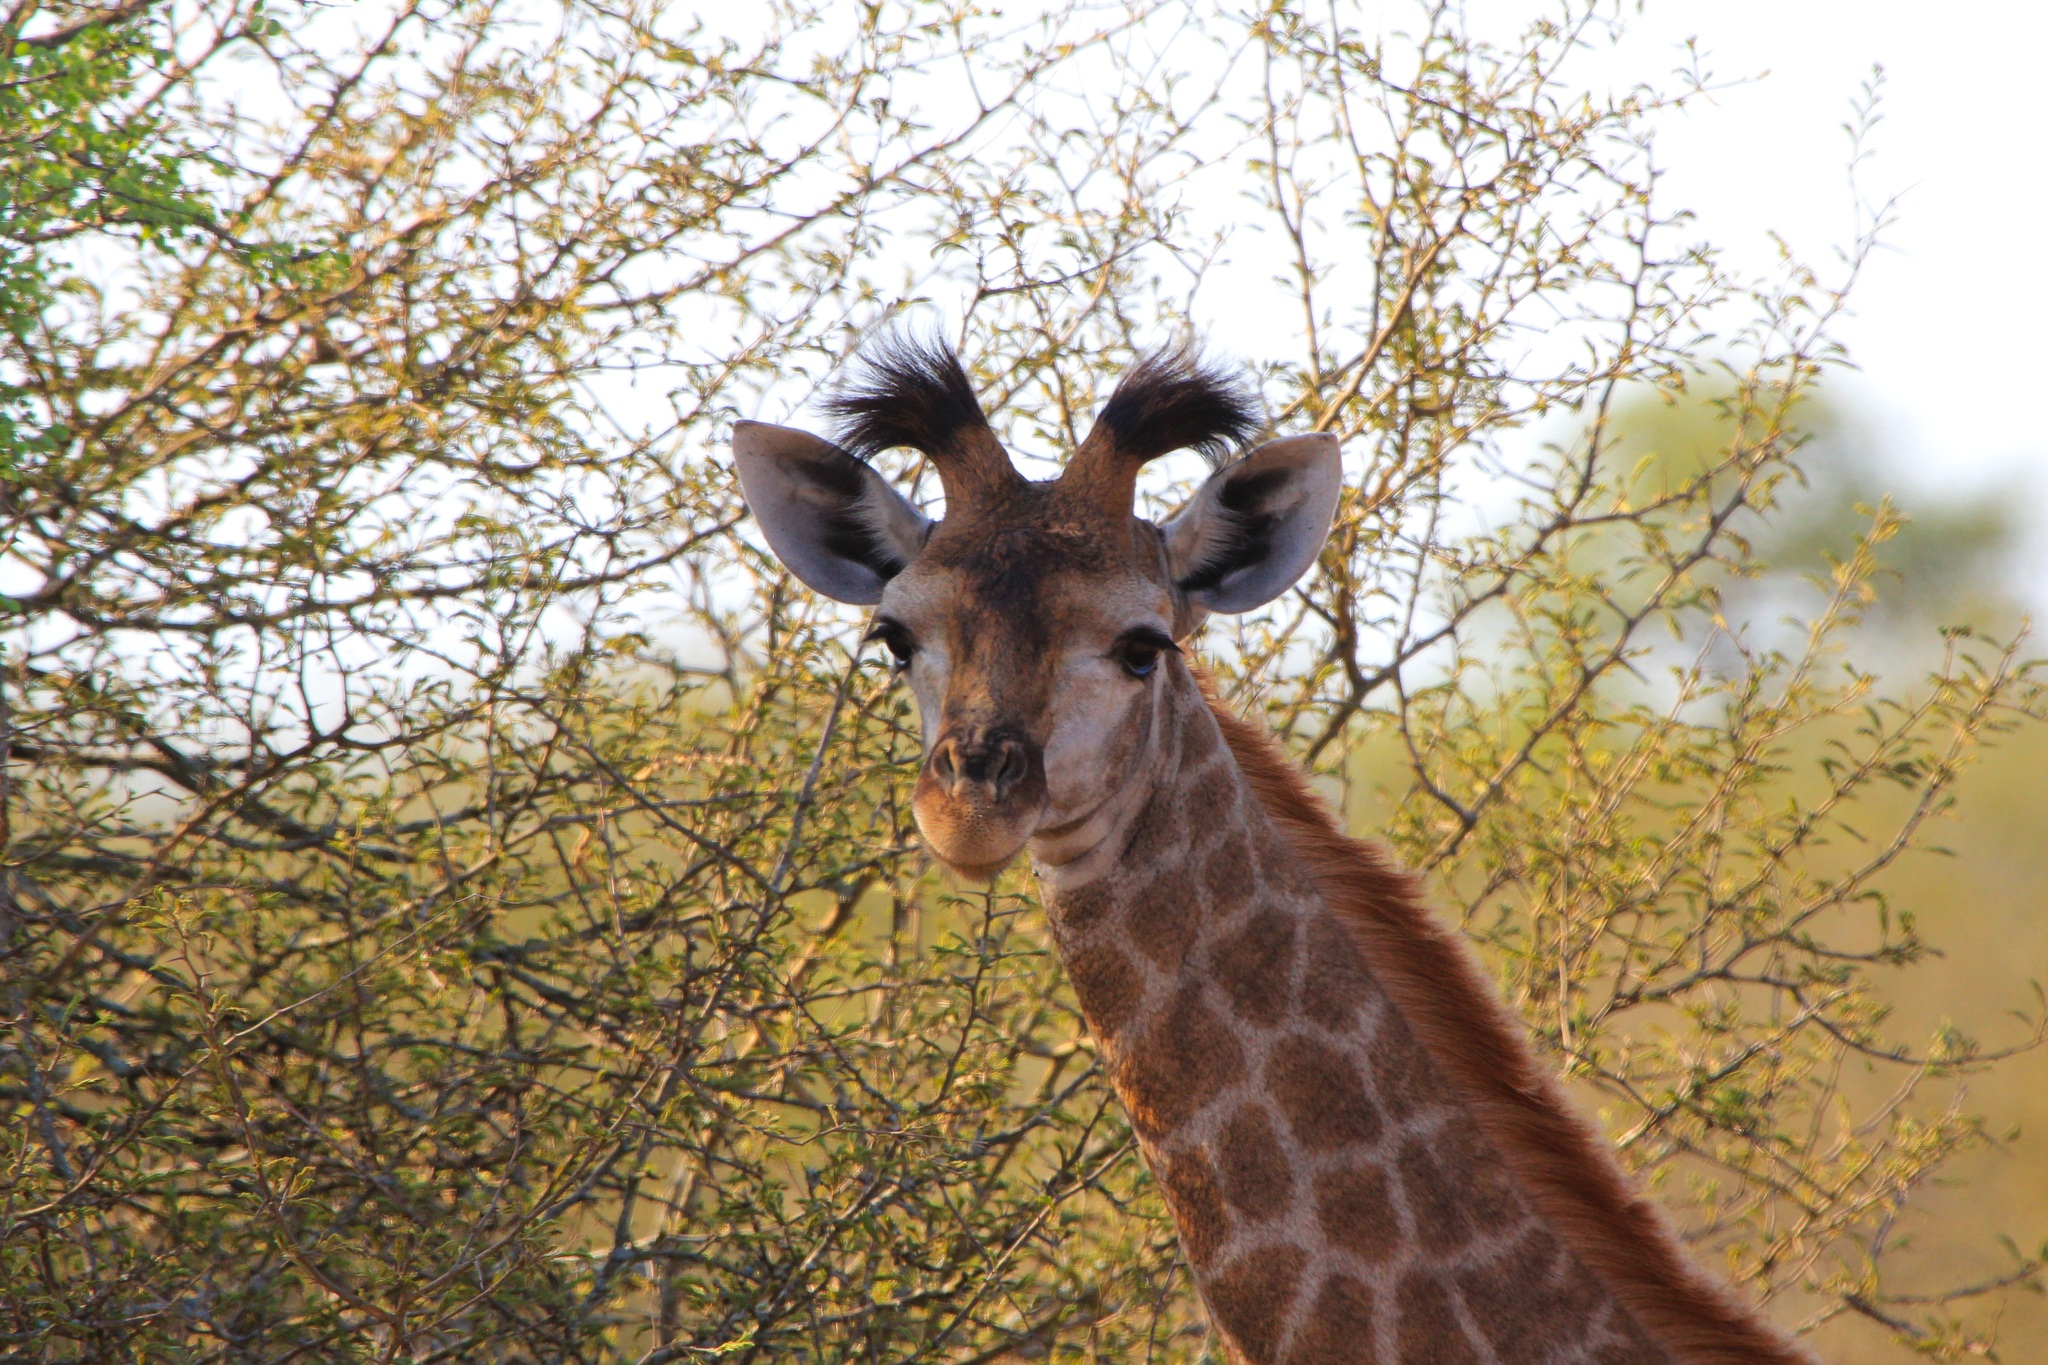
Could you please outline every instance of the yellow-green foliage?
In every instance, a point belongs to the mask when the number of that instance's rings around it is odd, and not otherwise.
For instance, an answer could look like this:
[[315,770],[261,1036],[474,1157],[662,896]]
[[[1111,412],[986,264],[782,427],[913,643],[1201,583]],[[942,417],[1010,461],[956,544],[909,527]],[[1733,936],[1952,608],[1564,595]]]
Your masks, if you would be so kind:
[[[1611,6],[1575,2],[1489,46],[1450,5],[1416,4],[1393,32],[1364,8],[1042,5],[1025,17],[922,0],[871,6],[144,0],[109,38],[82,2],[2,8],[40,70],[122,54],[125,75],[68,84],[110,145],[145,150],[197,230],[130,236],[131,219],[0,219],[40,282],[0,339],[11,465],[0,482],[0,823],[0,1356],[67,1361],[1194,1361],[1212,1357],[1171,1233],[1065,989],[1022,875],[970,894],[930,875],[906,812],[918,741],[907,701],[841,614],[784,579],[750,532],[722,454],[733,417],[792,413],[875,321],[936,298],[1006,431],[1033,454],[1070,443],[1119,369],[1195,316],[1258,365],[1276,427],[1341,433],[1350,477],[1336,535],[1301,593],[1200,643],[1225,683],[1417,868],[1700,1248],[1849,1358],[1973,1349],[2041,1268],[2039,1196],[1988,1217],[1937,1180],[1986,1170],[2040,1018],[2020,970],[1979,991],[1929,947],[1976,944],[2040,882],[2039,861],[1929,873],[1939,822],[1987,744],[2040,753],[2043,700],[2021,644],[1867,629],[1889,510],[1799,599],[1759,594],[1770,511],[1793,475],[1840,290],[1806,273],[1751,287],[1724,278],[1658,198],[1638,134],[1691,90],[1594,99],[1570,81],[1575,52],[1607,34]],[[1709,435],[1658,465],[1627,402],[1716,394]],[[1998,820],[2028,807],[2037,768],[2000,767]],[[1219,230],[1267,292],[1213,284]]]

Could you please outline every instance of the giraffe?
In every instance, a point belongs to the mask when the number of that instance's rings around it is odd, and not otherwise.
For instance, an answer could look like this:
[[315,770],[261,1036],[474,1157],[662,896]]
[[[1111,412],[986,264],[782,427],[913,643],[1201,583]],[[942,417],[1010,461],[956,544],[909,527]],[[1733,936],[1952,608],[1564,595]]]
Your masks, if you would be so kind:
[[[1321,551],[1342,489],[1338,440],[1322,433],[1274,438],[1216,470],[1182,511],[1161,526],[1133,515],[1135,476],[1149,459],[1184,448],[1217,457],[1257,432],[1258,408],[1245,383],[1184,344],[1146,357],[1125,374],[1058,478],[1028,482],[1005,455],[954,352],[901,333],[872,346],[828,399],[835,439],[750,421],[736,425],[732,452],[744,496],[769,545],[798,579],[834,600],[876,607],[869,637],[885,644],[917,700],[924,754],[912,803],[932,855],[966,878],[988,878],[1028,851],[1059,954],[1109,1077],[1174,1218],[1198,1294],[1233,1365],[1811,1365],[1813,1357],[1694,1263],[1536,1055],[1468,949],[1428,915],[1414,883],[1374,844],[1349,838],[1264,730],[1219,704],[1183,648],[1207,615],[1252,610],[1291,588]],[[946,514],[930,522],[866,462],[892,446],[922,451],[941,477]]]

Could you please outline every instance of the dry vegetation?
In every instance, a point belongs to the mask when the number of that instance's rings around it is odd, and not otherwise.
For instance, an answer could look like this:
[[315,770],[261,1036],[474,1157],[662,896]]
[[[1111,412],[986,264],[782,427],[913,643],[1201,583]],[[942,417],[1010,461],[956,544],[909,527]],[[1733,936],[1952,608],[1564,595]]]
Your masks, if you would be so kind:
[[[1962,921],[1918,860],[1979,753],[2015,732],[2037,753],[2048,706],[2021,642],[1965,631],[1934,638],[1929,669],[1883,668],[1860,627],[1891,523],[1878,515],[1795,630],[1731,610],[1766,567],[1750,544],[1802,459],[1800,405],[1836,355],[1827,329],[1874,237],[1855,242],[1833,276],[1731,281],[1657,198],[1644,131],[1690,89],[1589,95],[1573,64],[1628,8],[1571,0],[1523,32],[1481,42],[1455,9],[1059,3],[1024,18],[947,3],[734,7],[733,31],[639,0],[382,0],[342,9],[272,0],[0,5],[0,573],[0,822],[0,1357],[51,1360],[1198,1361],[1208,1345],[1169,1230],[1066,994],[1023,879],[960,895],[927,874],[904,799],[917,748],[906,700],[843,617],[792,586],[752,542],[722,450],[735,415],[786,416],[878,320],[933,299],[1019,446],[1057,451],[1135,350],[1229,309],[1228,257],[1292,310],[1285,349],[1256,355],[1276,428],[1342,432],[1351,479],[1338,531],[1303,591],[1203,647],[1226,682],[1433,880],[1528,1018],[1701,1248],[1846,1357],[1981,1351],[2043,1258],[1932,1183],[1992,1149],[1978,1103],[2038,1034],[2038,1003],[2008,979],[1991,1043],[1929,1013],[1928,925]],[[1661,465],[1625,440],[1629,394],[1706,392],[1724,405],[1711,450]]]

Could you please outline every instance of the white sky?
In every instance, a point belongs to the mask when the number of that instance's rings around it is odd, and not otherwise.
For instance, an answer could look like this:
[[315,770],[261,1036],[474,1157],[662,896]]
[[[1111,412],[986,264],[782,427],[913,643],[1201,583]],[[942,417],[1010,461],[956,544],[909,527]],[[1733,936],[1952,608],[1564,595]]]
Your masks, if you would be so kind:
[[1884,114],[1862,180],[1878,197],[1902,193],[1897,224],[1853,296],[1855,314],[1839,332],[1863,372],[1838,387],[1867,411],[1892,448],[1911,457],[1931,491],[2013,468],[2030,469],[2048,512],[2048,429],[2039,401],[2048,391],[2042,330],[2048,315],[2048,187],[2044,181],[2041,63],[2048,50],[2048,4],[2035,0],[1970,0],[1945,6],[1894,0],[1722,0],[1710,3],[1652,3],[1632,24],[1628,68],[1653,79],[1677,63],[1678,43],[1696,35],[1717,78],[1767,74],[1666,125],[1657,142],[1671,200],[1696,210],[1699,229],[1736,263],[1761,268],[1774,256],[1767,232],[1777,229],[1807,260],[1820,261],[1853,233],[1845,171],[1849,104],[1874,63],[1885,67]]
[[[1861,372],[1831,379],[1921,493],[1966,488],[2018,469],[2029,470],[2048,522],[2048,421],[2035,412],[2048,360],[2048,190],[2041,107],[2048,47],[2048,0],[1961,0],[1941,7],[1922,0],[1646,0],[1641,13],[1625,13],[1627,34],[1617,51],[1595,55],[1579,75],[1606,70],[1619,87],[1646,81],[1674,90],[1685,38],[1695,37],[1720,88],[1711,100],[1660,120],[1656,157],[1667,173],[1659,203],[1695,210],[1690,235],[1709,240],[1742,275],[1778,276],[1774,230],[1826,277],[1855,232],[1843,125],[1874,65],[1884,66],[1883,118],[1860,176],[1867,198],[1900,196],[1897,220],[1853,294],[1852,315],[1835,326]],[[1552,0],[1465,0],[1476,30],[1503,34],[1554,8]],[[1239,349],[1256,354],[1256,319],[1235,319]],[[1402,0],[1381,0],[1391,26],[1413,18]],[[1249,284],[1254,293],[1270,283],[1263,267]],[[1291,312],[1271,325],[1292,327]]]

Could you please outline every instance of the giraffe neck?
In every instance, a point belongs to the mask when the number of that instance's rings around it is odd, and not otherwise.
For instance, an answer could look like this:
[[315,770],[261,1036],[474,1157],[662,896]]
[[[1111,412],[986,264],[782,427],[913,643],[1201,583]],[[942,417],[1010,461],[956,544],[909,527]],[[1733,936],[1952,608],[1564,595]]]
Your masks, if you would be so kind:
[[[1332,903],[1328,881],[1241,768],[1242,723],[1214,713],[1192,675],[1174,667],[1144,791],[1105,848],[1038,871],[1056,941],[1109,1075],[1174,1216],[1193,1276],[1231,1361],[1244,1365],[1386,1365],[1427,1360],[1482,1365],[1803,1360],[1791,1348],[1754,1353],[1750,1338],[1733,1338],[1726,1354],[1643,1321],[1641,1293],[1624,1300],[1578,1251],[1585,1241],[1503,1154],[1481,1099],[1461,1093],[1457,1066],[1445,1067],[1370,953],[1372,944]],[[1364,845],[1351,845],[1396,897],[1406,885]],[[1758,1324],[1756,1341],[1783,1346]]]

